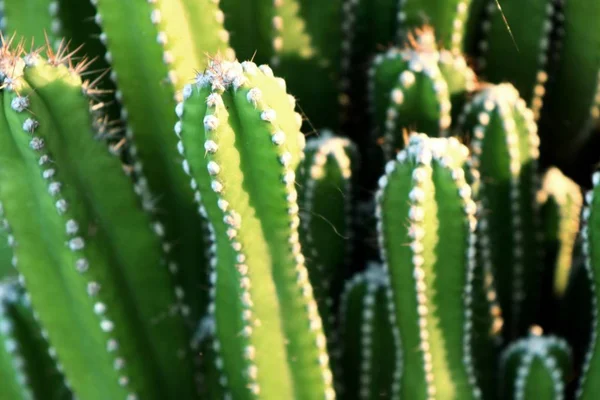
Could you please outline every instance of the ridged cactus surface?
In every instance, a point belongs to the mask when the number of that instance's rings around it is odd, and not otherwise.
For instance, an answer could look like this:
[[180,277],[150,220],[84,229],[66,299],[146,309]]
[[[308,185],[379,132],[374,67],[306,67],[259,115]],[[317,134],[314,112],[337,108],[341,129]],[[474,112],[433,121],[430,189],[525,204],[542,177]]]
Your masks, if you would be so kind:
[[49,51],[47,60],[36,53],[11,52],[8,43],[2,50],[2,74],[5,84],[2,93],[4,107],[1,119],[0,196],[5,220],[12,238],[15,265],[18,269],[60,364],[76,396],[87,399],[164,398],[170,396],[190,396],[194,389],[184,321],[175,312],[176,301],[160,242],[161,225],[152,225],[152,220],[145,214],[121,164],[95,136],[97,120],[90,112],[90,99],[85,94],[93,95],[94,91],[76,75],[80,68],[70,69],[62,64],[71,61]]
[[197,75],[196,82],[184,89],[184,102],[176,106],[180,120],[174,130],[181,140],[177,146],[183,157],[183,168],[190,176],[199,211],[208,218],[212,240],[211,279],[214,283],[209,313],[214,314],[219,368],[224,377],[223,381],[232,397],[238,399],[262,398],[335,399],[323,327],[302,253],[298,230],[300,222],[297,191],[295,185],[295,171],[303,156],[305,138],[300,130],[301,118],[294,110],[294,99],[286,93],[284,80],[274,77],[271,69],[265,65],[258,67],[252,61],[243,63],[214,60],[204,72]]
[[340,363],[342,371],[342,381],[340,390],[344,399],[392,399],[392,393],[399,393],[400,376],[401,370],[397,368],[402,357],[399,345],[392,334],[391,315],[388,276],[380,264],[371,263],[365,271],[355,275],[347,281],[340,305],[340,330],[342,342]]
[[474,251],[476,222],[475,218],[476,206],[471,197],[471,188],[466,182],[464,169],[469,150],[454,139],[433,139],[421,134],[412,136],[406,149],[398,153],[397,159],[387,163],[385,175],[380,179],[377,197],[378,232],[385,268],[390,280],[395,340],[401,343],[402,355],[401,380],[395,397],[416,399],[480,399],[481,395],[473,364],[473,322],[472,301],[475,260]]
[[484,269],[493,271],[505,320],[505,336],[513,338],[526,331],[535,318],[539,301],[539,275],[541,271],[539,207],[536,201],[538,183],[537,166],[539,140],[533,114],[511,84],[489,85],[477,94],[466,106],[459,122],[459,130],[469,139],[473,155],[471,164],[480,179],[478,198],[483,209],[479,217],[479,231],[481,250],[480,262],[484,264]]
[[501,390],[502,399],[513,400],[532,400],[536,399],[561,400],[565,398],[567,380],[571,371],[571,349],[564,339],[553,336],[543,336],[539,327],[532,327],[532,331],[529,336],[513,343],[502,353]]

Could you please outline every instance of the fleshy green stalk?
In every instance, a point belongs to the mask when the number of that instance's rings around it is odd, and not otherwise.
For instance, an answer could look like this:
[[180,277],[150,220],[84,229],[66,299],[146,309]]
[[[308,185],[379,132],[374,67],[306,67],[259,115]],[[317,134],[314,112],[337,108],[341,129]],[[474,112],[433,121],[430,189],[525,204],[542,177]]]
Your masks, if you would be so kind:
[[399,344],[398,330],[391,325],[391,309],[388,278],[381,265],[371,264],[367,270],[356,275],[347,282],[340,305],[341,358],[340,362],[343,376],[342,387],[344,398],[349,400],[392,399],[392,393],[398,393],[401,354]]
[[571,371],[571,351],[566,341],[554,336],[542,336],[540,327],[533,327],[529,336],[513,343],[502,353],[501,374],[501,387],[500,398],[508,400],[563,400],[565,396],[566,383]]
[[508,84],[485,87],[466,107],[459,121],[461,129],[470,141],[473,155],[472,165],[480,177],[480,185],[478,196],[483,211],[480,216],[479,239],[481,246],[481,261],[486,269],[493,271],[505,320],[505,337],[512,338],[525,333],[536,317],[539,304],[539,291],[541,270],[539,212],[536,197],[538,185],[537,166],[539,140],[533,113],[519,97],[515,88]]
[[294,110],[294,99],[285,92],[285,81],[274,77],[271,69],[265,65],[258,67],[252,63],[213,61],[205,72],[196,76],[196,83],[184,88],[184,102],[177,105],[177,112],[181,119],[174,128],[181,141],[177,146],[183,157],[183,169],[190,175],[200,213],[209,219],[212,243],[212,303],[208,311],[215,317],[217,363],[231,396],[236,399],[335,399],[326,346],[326,339],[301,250],[298,229],[300,223],[294,172],[302,158],[305,139],[300,130],[301,118]]
[[480,399],[481,394],[473,361],[473,285],[475,262],[475,218],[476,206],[471,197],[471,188],[466,182],[464,170],[469,150],[455,139],[435,139],[420,134],[411,136],[408,148],[398,153],[397,158],[386,165],[386,173],[379,181],[380,189],[376,195],[379,239],[384,265],[389,276],[393,309],[392,323],[399,331],[403,358],[399,393],[394,393],[392,398],[428,399]]
[[432,29],[417,30],[412,44],[403,50],[393,49],[375,57],[370,73],[370,95],[371,110],[376,127],[376,133],[384,136],[384,149],[388,159],[393,157],[395,151],[404,147],[404,135],[408,129],[414,129],[432,136],[446,136],[452,123],[453,110],[461,110],[467,93],[475,89],[475,79],[473,71],[468,67],[463,57],[459,55],[454,55],[447,51],[438,51]]
[[223,28],[224,15],[213,0],[167,0],[145,1],[93,0],[96,10],[95,20],[102,29],[101,39],[108,49],[105,58],[111,65],[111,77],[117,84],[116,98],[122,103],[121,117],[127,123],[126,136],[133,144],[128,148],[133,165],[133,175],[137,183],[137,188],[147,211],[153,212],[164,228],[166,248],[170,253],[169,269],[176,280],[179,299],[191,331],[205,312],[208,299],[207,264],[202,238],[206,235],[202,221],[193,202],[193,191],[177,160],[176,141],[172,131],[177,119],[174,110],[179,91],[193,79],[194,69],[204,68],[209,60],[207,54],[213,55],[219,52],[232,58],[228,45],[228,33]]
[[463,49],[463,43],[469,8],[472,0],[399,0],[398,17],[399,37],[401,41],[406,40],[406,36],[408,32],[425,24],[430,25],[435,29],[437,41],[441,42],[443,47],[449,49],[454,53],[460,53]]
[[28,298],[14,279],[0,281],[0,382],[0,398],[13,400],[38,399],[61,400],[71,399],[72,395],[65,385],[64,378],[57,368],[55,361],[52,357],[55,351],[49,347],[44,337],[45,333],[40,328],[36,321]]
[[478,66],[484,79],[493,83],[511,82],[534,113],[536,121],[542,107],[548,75],[546,69],[555,8],[553,0],[533,0],[525,2],[518,0],[502,0],[500,9],[495,0],[487,0],[487,14],[481,21],[483,34],[479,43],[480,56],[478,62]]
[[566,289],[572,265],[576,239],[580,226],[580,216],[583,204],[583,197],[580,186],[563,174],[559,169],[552,167],[545,173],[541,189],[537,196],[541,207],[545,245],[547,275],[551,283],[551,292],[554,298],[562,298]]
[[48,62],[34,52],[21,57],[21,53],[12,53],[5,45],[1,54],[4,85],[0,118],[0,193],[5,221],[14,240],[14,260],[42,325],[76,396],[87,399],[136,399],[191,398],[194,391],[188,339],[182,318],[176,314],[176,303],[159,238],[163,227],[151,221],[145,213],[121,164],[95,136],[97,131],[91,127],[99,122],[89,113],[90,99],[83,94],[95,92],[76,75],[80,68],[70,69],[60,63],[73,63],[50,52]]
[[354,208],[353,204],[354,190],[353,185],[354,173],[357,168],[357,150],[348,139],[333,136],[331,131],[321,131],[320,138],[309,141],[305,151],[305,158],[299,166],[297,175],[299,203],[301,219],[300,236],[303,252],[307,257],[306,265],[326,331],[330,339],[334,329],[336,304],[342,290],[344,278],[347,274],[352,253]]

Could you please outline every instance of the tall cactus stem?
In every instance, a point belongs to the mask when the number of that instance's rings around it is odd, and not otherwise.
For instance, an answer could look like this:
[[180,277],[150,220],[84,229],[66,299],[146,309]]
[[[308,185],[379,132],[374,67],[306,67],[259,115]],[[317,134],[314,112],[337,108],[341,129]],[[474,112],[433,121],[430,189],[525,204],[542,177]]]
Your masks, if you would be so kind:
[[[472,299],[475,258],[475,218],[476,206],[471,197],[471,189],[466,181],[464,169],[469,150],[454,139],[433,139],[419,133],[411,137],[408,148],[399,152],[396,159],[386,164],[386,173],[380,180],[377,195],[378,236],[386,270],[389,275],[395,316],[394,323],[400,328],[404,361],[401,389],[401,396],[420,399],[480,399],[481,395],[473,365],[472,332],[473,324]],[[455,260],[457,268],[448,268],[448,260]],[[453,300],[441,299],[451,291]],[[462,296],[453,296],[460,291]],[[407,243],[411,246],[400,246]]]

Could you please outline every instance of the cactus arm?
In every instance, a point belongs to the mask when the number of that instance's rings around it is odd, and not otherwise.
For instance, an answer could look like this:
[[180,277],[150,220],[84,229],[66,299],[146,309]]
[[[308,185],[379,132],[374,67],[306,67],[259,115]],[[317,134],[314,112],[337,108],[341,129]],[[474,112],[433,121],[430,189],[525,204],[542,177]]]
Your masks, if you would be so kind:
[[[564,22],[559,26],[560,38],[560,48],[558,58],[550,72],[552,78],[548,85],[542,115],[541,126],[548,132],[543,138],[544,145],[560,165],[572,162],[576,153],[584,145],[600,115],[600,105],[599,101],[600,85],[599,75],[600,69],[600,34],[595,30],[586,29],[589,25],[600,17],[600,4],[595,2],[560,1],[562,5],[558,18]],[[564,98],[574,99],[565,103]]]
[[308,256],[306,263],[319,308],[320,314],[325,324],[326,331],[331,341],[335,322],[335,302],[341,291],[340,283],[343,282],[351,253],[352,236],[353,194],[352,180],[356,165],[356,148],[348,139],[334,137],[330,131],[322,131],[319,138],[308,142],[304,160],[299,166],[297,175],[299,198],[299,205],[301,213],[300,238],[304,254]]
[[[300,160],[305,137],[299,132],[300,122],[280,81],[274,79],[270,68],[249,63],[240,64],[215,62],[203,75],[199,75],[197,86],[186,88],[187,99],[179,109],[182,120],[175,130],[181,133],[184,164],[199,187],[198,198],[202,197],[202,206],[209,218],[216,241],[216,287],[214,306],[217,335],[223,367],[233,396],[308,399],[317,396],[334,397],[325,349],[325,340],[298,242],[298,211],[293,173]],[[231,319],[231,313],[241,315],[241,320]],[[243,353],[252,354],[249,360],[243,360]],[[231,338],[240,336],[240,340],[232,345]],[[240,292],[235,296],[231,295],[232,290]],[[247,369],[255,373],[244,374]]]
[[[524,3],[517,1],[502,1],[502,12],[493,1],[488,3],[487,16],[483,23],[487,27],[479,45],[482,54],[479,60],[479,66],[485,79],[493,83],[510,82],[515,86],[523,98],[531,108],[537,121],[542,106],[545,90],[545,85],[548,79],[546,68],[554,10],[553,2],[549,0],[540,0]],[[506,25],[505,18],[510,27],[510,33]],[[520,61],[514,63],[515,58]]]
[[442,47],[452,50],[454,52],[459,52],[463,50],[463,43],[466,23],[468,16],[468,12],[471,0],[399,0],[398,23],[398,35],[401,41],[405,41],[407,33],[412,29],[418,28],[424,25],[431,25],[435,31],[437,40],[442,43]]
[[558,169],[553,167],[546,172],[543,181],[543,185],[538,195],[538,201],[541,205],[541,209],[543,216],[546,254],[548,261],[548,272],[552,296],[560,299],[564,296],[567,286],[575,251],[576,240],[580,225],[580,215],[583,203],[583,198],[580,187],[566,176]]
[[542,336],[537,327],[532,327],[532,332],[529,336],[512,343],[502,354],[500,379],[501,383],[501,395],[508,400],[519,399],[527,400],[540,398],[560,400],[564,399],[566,383],[571,367],[571,351],[565,340],[554,336]]
[[23,41],[27,46],[31,45],[33,49],[41,46],[45,44],[45,35],[47,35],[49,43],[54,44],[60,41],[63,35],[62,25],[59,16],[59,1],[55,0],[0,0],[0,10],[2,10],[2,18],[0,21],[0,28],[5,37],[11,37],[14,33],[15,37],[15,42]]
[[[5,347],[0,348],[0,351],[10,349],[11,367],[18,373],[17,378],[14,382],[19,382],[25,390],[24,396],[20,397],[16,394],[7,396],[5,386],[0,391],[6,399],[33,398],[45,398],[55,400],[72,398],[71,394],[65,385],[64,377],[57,369],[54,357],[54,349],[48,347],[48,343],[43,337],[45,332],[40,330],[27,296],[17,286],[16,281],[6,281],[0,282],[0,296],[2,305],[0,307],[0,335],[4,337]],[[5,382],[9,389],[13,382],[3,374],[3,387]]]
[[398,395],[399,373],[398,365],[401,361],[400,349],[395,339],[398,331],[391,324],[387,277],[381,266],[377,265],[371,265],[363,272],[353,277],[346,285],[342,298],[340,310],[340,315],[342,343],[342,355],[341,362],[343,374],[343,382],[344,398],[353,399],[362,399],[393,398]]
[[[165,242],[172,248],[170,270],[177,280],[190,328],[194,327],[205,310],[207,299],[206,264],[204,246],[199,242],[204,236],[203,223],[192,202],[193,192],[177,161],[178,157],[172,130],[177,118],[173,110],[176,104],[174,98],[193,75],[194,68],[202,68],[209,60],[205,53],[229,52],[220,24],[221,16],[215,3],[208,0],[198,2],[184,1],[168,2],[164,1],[135,3],[109,0],[94,1],[96,8],[96,21],[103,30],[101,38],[108,50],[105,56],[112,66],[111,76],[118,86],[116,97],[122,104],[122,117],[128,124],[126,135],[133,143],[129,150],[139,191],[148,210],[153,212],[165,228]],[[205,29],[210,29],[209,34],[202,34]]]
[[[534,200],[537,192],[537,182],[536,173],[539,141],[533,115],[511,85],[504,84],[490,87],[476,96],[465,108],[465,114],[461,116],[461,127],[472,140],[473,164],[481,178],[479,196],[483,209],[481,227],[484,264],[490,262],[493,267],[500,303],[506,316],[507,334],[512,337],[528,329],[539,302],[536,290],[523,288],[539,288],[537,281],[540,251],[538,207]],[[506,241],[507,236],[514,239]]]
[[[404,364],[401,386],[402,397],[421,399],[441,398],[450,399],[471,399],[480,397],[480,391],[476,384],[471,357],[471,298],[474,261],[472,254],[475,205],[471,199],[462,168],[468,151],[454,139],[429,139],[422,135],[414,135],[408,148],[398,153],[398,162],[390,161],[386,167],[386,174],[380,181],[380,190],[377,195],[380,243],[390,278],[395,316],[402,340]],[[465,295],[456,296],[459,291]]]

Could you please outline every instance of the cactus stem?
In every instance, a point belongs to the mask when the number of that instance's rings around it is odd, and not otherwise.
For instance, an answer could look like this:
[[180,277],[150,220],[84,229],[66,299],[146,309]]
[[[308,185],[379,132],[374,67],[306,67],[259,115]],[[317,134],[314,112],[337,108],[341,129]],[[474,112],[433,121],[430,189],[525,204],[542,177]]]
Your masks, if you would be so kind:
[[[55,164],[51,161],[52,157],[46,149],[42,138],[35,136],[35,131],[39,126],[39,122],[30,117],[23,124],[22,128],[25,133],[31,136],[30,147],[39,153],[38,164],[44,168],[43,176],[48,183],[48,193],[56,198],[55,207],[58,214],[64,218],[65,224],[65,231],[70,238],[65,244],[73,254],[75,260],[74,267],[81,274],[85,274],[90,267],[88,258],[78,257],[78,253],[86,247],[86,240],[80,234],[78,222],[69,216],[69,205],[65,199],[61,197],[60,191],[61,183],[56,177],[57,173]],[[87,283],[87,295],[95,299],[93,312],[98,316],[100,329],[106,334],[107,342],[107,351],[114,356],[114,369],[120,371],[118,382],[119,386],[127,387],[130,383],[127,371],[127,362],[119,351],[118,340],[112,335],[115,327],[110,317],[110,313],[102,299],[100,283],[91,279]],[[22,106],[27,102],[27,98],[18,96],[11,103],[11,108],[18,113],[26,111]],[[128,394],[127,400],[133,400],[137,398],[136,393],[132,392]]]
[[[342,38],[340,60],[341,65],[340,84],[341,94],[347,94],[351,84],[349,73],[350,75],[352,56],[352,46],[354,41],[356,18],[356,11],[359,4],[360,0],[350,0],[343,3],[342,8]],[[340,96],[340,101],[342,101],[343,96]],[[346,97],[346,102],[349,100]]]
[[[422,354],[427,400],[436,399],[436,392],[434,371],[428,338],[430,338],[427,315],[431,306],[429,297],[426,292],[425,271],[422,267],[424,263],[422,239],[425,233],[422,222],[424,217],[424,209],[422,205],[425,200],[424,182],[431,179],[432,169],[432,160],[437,160],[442,167],[451,168],[452,178],[458,187],[462,202],[463,210],[467,217],[469,226],[469,234],[467,252],[466,285],[464,291],[464,302],[465,306],[463,342],[463,363],[466,370],[468,381],[473,389],[473,397],[477,399],[482,397],[476,381],[472,359],[471,343],[472,335],[472,288],[475,265],[475,234],[476,222],[475,218],[476,206],[471,197],[470,188],[465,179],[464,171],[459,167],[453,168],[445,155],[448,146],[460,146],[456,139],[451,138],[448,145],[445,139],[429,139],[424,135],[414,135],[411,139],[412,149],[400,151],[395,159],[386,163],[385,174],[379,181],[379,189],[376,195],[377,201],[376,215],[379,219],[377,227],[380,246],[385,270],[390,273],[385,249],[389,246],[385,241],[383,220],[378,217],[382,215],[381,203],[389,178],[398,165],[402,165],[412,158],[418,165],[414,170],[412,176],[412,188],[409,194],[409,220],[408,235],[412,240],[410,247],[412,254],[412,264],[418,310],[419,348]],[[469,152],[464,146],[461,151]],[[394,317],[393,326],[397,326]],[[393,310],[395,303],[390,303]]]

